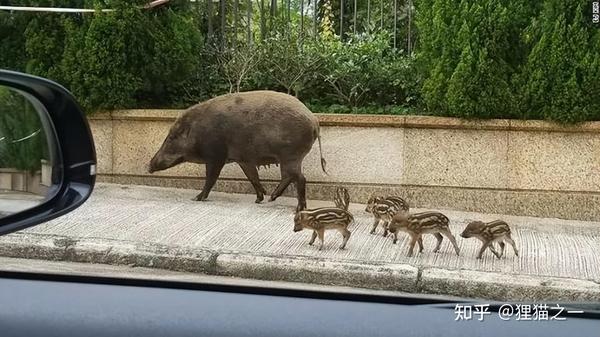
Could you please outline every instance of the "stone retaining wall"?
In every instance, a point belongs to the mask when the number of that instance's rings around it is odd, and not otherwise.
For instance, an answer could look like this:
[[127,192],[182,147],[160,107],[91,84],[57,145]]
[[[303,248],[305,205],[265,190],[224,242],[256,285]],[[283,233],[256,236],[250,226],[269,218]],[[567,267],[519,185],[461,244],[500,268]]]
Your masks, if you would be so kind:
[[[373,193],[394,193],[404,197],[415,207],[588,220],[600,220],[600,122],[592,122],[573,127],[564,127],[549,122],[505,120],[471,121],[441,117],[317,114],[320,121],[324,155],[327,160],[329,176],[321,172],[317,143],[304,162],[304,171],[308,181],[307,197],[315,199],[330,199],[335,185],[348,186],[353,202],[364,202]],[[181,110],[127,110],[91,116],[90,123],[97,149],[99,181],[120,183],[201,188],[204,169],[201,165],[186,164],[151,175],[147,173],[146,166],[163,141],[171,125]],[[225,166],[215,190],[244,193],[254,193],[237,164]],[[266,188],[271,191],[279,179],[278,167],[258,171]]]

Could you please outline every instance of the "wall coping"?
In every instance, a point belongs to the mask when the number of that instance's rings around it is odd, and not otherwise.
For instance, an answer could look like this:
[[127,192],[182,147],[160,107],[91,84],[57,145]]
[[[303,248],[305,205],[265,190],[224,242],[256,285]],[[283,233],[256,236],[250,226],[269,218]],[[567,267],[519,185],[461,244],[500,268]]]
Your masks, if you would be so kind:
[[[592,133],[600,133],[600,121],[587,122],[572,126],[566,126],[553,122],[538,120],[516,120],[502,119],[480,120],[470,120],[448,117],[403,115],[378,115],[356,114],[334,114],[316,113],[321,126],[369,127],[386,127],[409,128],[438,129],[462,129],[512,131],[568,132],[575,133],[587,132]],[[173,121],[185,110],[171,109],[132,109],[130,110],[118,110],[109,112],[99,113],[89,116],[90,120],[121,120],[144,121]]]

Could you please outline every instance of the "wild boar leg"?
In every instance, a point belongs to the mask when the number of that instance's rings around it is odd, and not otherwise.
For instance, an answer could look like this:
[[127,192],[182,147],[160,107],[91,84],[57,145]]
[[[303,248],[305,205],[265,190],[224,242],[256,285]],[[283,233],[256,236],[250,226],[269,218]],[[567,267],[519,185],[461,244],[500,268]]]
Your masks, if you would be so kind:
[[455,251],[458,256],[460,255],[460,250],[458,246],[455,238],[448,228],[446,229],[441,232],[441,234],[442,234],[447,238],[449,239],[453,246]]
[[492,244],[492,241],[486,241],[488,242],[483,242],[483,243],[478,254],[476,258],[479,259],[481,259],[483,254],[488,247]]
[[210,162],[206,163],[206,178],[204,186],[201,193],[197,195],[194,200],[199,201],[207,200],[206,199],[217,180],[224,165],[225,165],[225,161],[219,161],[217,162]]
[[306,179],[304,175],[300,172],[296,179],[295,186],[296,184],[297,194],[298,204],[296,210],[296,211],[300,211],[306,209]]
[[383,224],[384,229],[383,236],[383,237],[387,237],[388,233],[389,221],[384,221]]
[[317,232],[318,231],[314,230],[313,231],[311,238],[309,242],[309,245],[313,245],[314,242],[317,236]]
[[499,255],[500,255],[501,258],[504,254],[505,247],[505,243],[503,241],[499,241],[500,251]]
[[319,250],[322,250],[324,246],[324,234],[325,230],[323,229],[319,229],[317,232],[320,242]]
[[301,210],[306,209],[306,205],[305,188],[306,180],[304,176],[301,171],[301,162],[281,162],[281,172],[282,180],[276,188],[271,195],[270,201],[276,200],[284,191],[288,187],[290,183],[295,182],[297,189],[297,194],[298,202],[297,211]]
[[380,221],[379,219],[375,217],[373,226],[370,232],[370,234],[375,234],[377,228]]
[[288,172],[285,167],[286,167],[285,164],[281,164],[280,173],[281,171],[281,181],[272,193],[269,201],[273,201],[277,199],[284,191],[289,185],[292,181],[292,177]]
[[440,249],[441,245],[443,241],[443,236],[439,233],[435,233],[434,235],[437,240],[437,244],[433,251],[434,253],[438,253]]
[[488,247],[493,254],[499,259],[501,258],[501,256],[496,250],[493,243],[491,243],[489,247]]
[[509,243],[513,248],[514,252],[517,257],[519,256],[518,250],[514,241],[509,234],[505,237],[505,241]]
[[258,172],[256,166],[245,163],[238,163],[244,173],[252,185],[255,190],[257,196],[256,203],[261,203],[264,199],[264,195],[266,192],[262,185],[260,183]]
[[283,177],[282,175],[282,179],[276,188],[272,193],[270,198],[269,201],[273,201],[277,199],[289,185],[292,181],[292,177]]
[[409,244],[409,250],[407,255],[408,257],[412,257],[413,256],[413,252],[415,245],[418,241],[420,237],[420,234],[414,234],[410,233],[411,239],[411,240]]
[[347,242],[349,239],[351,235],[351,232],[345,228],[339,228],[338,231],[342,234],[343,238],[343,241],[340,247],[340,249],[345,249]]

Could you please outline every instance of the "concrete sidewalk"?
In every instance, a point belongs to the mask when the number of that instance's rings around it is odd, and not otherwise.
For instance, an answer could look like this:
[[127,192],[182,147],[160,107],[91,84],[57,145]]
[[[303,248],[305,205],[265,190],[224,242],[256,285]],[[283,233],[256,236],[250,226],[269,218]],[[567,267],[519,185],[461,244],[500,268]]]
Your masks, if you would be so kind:
[[16,212],[20,212],[38,205],[43,202],[44,196],[37,195],[32,193],[25,192],[15,191],[0,190],[0,217],[6,216]]
[[[441,210],[451,219],[451,227],[461,249],[461,256],[456,256],[446,239],[439,254],[432,253],[434,237],[425,237],[425,252],[410,258],[406,257],[408,236],[402,234],[397,245],[389,238],[369,234],[372,218],[364,212],[364,205],[352,204],[350,209],[356,221],[350,228],[352,235],[346,250],[338,250],[342,238],[336,231],[326,232],[324,251],[318,251],[317,246],[308,246],[310,232],[292,233],[295,198],[282,198],[273,203],[253,204],[255,196],[217,193],[213,191],[208,202],[197,202],[190,200],[199,192],[192,190],[106,184],[98,184],[89,201],[77,210],[51,222],[0,238],[0,256],[126,265],[258,279],[289,281],[414,292],[432,293],[500,300],[557,300],[600,301],[600,223],[481,214]],[[513,235],[521,254],[517,258],[508,246],[506,256],[500,261],[487,251],[482,260],[474,259],[480,244],[476,239],[465,240],[457,236],[468,222],[476,219],[487,221],[499,218],[509,221],[513,228]],[[332,202],[308,201],[309,207],[332,206]]]

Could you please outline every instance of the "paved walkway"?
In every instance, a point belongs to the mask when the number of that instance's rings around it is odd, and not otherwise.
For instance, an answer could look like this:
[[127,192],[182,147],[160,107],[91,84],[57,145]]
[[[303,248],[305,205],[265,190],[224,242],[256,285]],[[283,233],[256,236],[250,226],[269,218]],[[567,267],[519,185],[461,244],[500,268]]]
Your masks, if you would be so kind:
[[44,196],[37,195],[32,193],[13,191],[0,190],[0,217],[6,216],[13,213],[22,211],[31,208],[40,204],[43,200]]
[[[446,239],[439,254],[431,252],[436,241],[432,236],[424,237],[425,251],[411,258],[407,257],[408,235],[402,234],[397,245],[392,244],[391,238],[383,238],[379,228],[378,235],[368,234],[373,220],[364,210],[364,205],[351,204],[350,210],[355,216],[356,221],[350,228],[352,235],[345,250],[340,250],[341,236],[335,231],[326,231],[324,251],[318,251],[317,246],[309,246],[310,231],[293,232],[293,214],[295,199],[283,197],[274,202],[255,204],[253,195],[228,194],[212,192],[207,202],[198,202],[190,200],[199,192],[194,190],[106,184],[99,183],[90,199],[77,210],[58,219],[12,235],[14,240],[18,235],[41,236],[62,236],[80,240],[115,240],[189,249],[202,249],[227,253],[248,253],[254,255],[285,257],[354,263],[379,264],[383,263],[409,265],[419,268],[430,267],[448,270],[494,272],[509,275],[530,275],[600,281],[600,223],[510,216],[502,216],[442,210],[451,220],[451,229],[457,239],[462,255],[457,257]],[[520,257],[516,257],[508,244],[505,257],[499,261],[488,250],[481,261],[474,258],[481,244],[477,239],[462,239],[459,234],[467,223],[475,219],[489,221],[500,217],[511,224],[515,241],[520,251]],[[309,208],[333,204],[325,201],[308,201]]]

